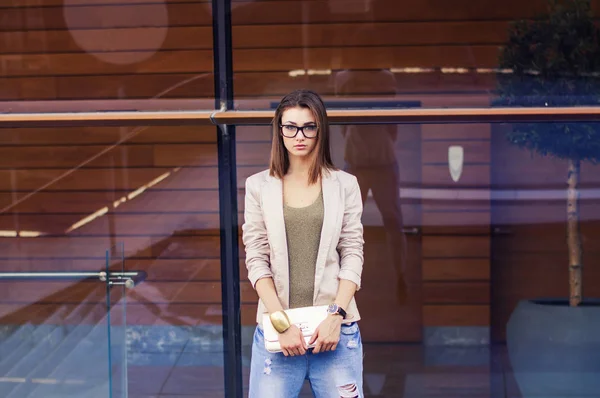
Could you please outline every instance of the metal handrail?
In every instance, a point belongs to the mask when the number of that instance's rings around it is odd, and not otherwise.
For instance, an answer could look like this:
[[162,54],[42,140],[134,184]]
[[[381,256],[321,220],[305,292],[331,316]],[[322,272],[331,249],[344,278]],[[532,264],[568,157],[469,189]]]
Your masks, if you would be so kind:
[[96,279],[103,282],[106,282],[110,285],[123,285],[128,288],[134,287],[146,279],[147,275],[146,271],[100,271],[78,272],[58,271],[56,272],[0,272],[0,281],[9,280],[49,280],[66,279],[71,280]]
[[[448,123],[523,122],[550,121],[555,122],[600,120],[600,106],[585,106],[581,107],[521,107],[453,108],[409,108],[387,109],[336,109],[328,110],[328,119],[332,124],[387,123]],[[0,113],[0,127],[37,127],[60,126],[111,126],[194,125],[221,125],[225,124],[242,125],[266,125],[271,123],[274,115],[274,110],[245,111],[241,110],[196,110],[183,110],[179,111],[131,111],[97,112]]]

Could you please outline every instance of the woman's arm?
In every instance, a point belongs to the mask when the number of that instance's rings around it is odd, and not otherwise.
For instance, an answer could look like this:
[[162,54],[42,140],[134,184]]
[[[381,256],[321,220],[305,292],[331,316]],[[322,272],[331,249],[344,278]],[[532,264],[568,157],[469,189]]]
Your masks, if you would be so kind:
[[[270,266],[270,248],[260,203],[258,190],[253,187],[251,181],[247,178],[246,183],[244,222],[242,229],[242,238],[246,252],[246,266],[248,270],[248,277],[253,287],[269,313],[283,310],[283,306],[279,300],[273,281],[273,276]],[[307,347],[301,332],[296,326],[292,326],[285,332],[279,335],[279,341],[285,355],[303,355],[306,351]]]
[[[339,274],[340,284],[336,301],[341,307],[346,308],[352,297],[356,291],[360,290],[364,258],[363,253],[364,240],[363,235],[363,225],[361,219],[363,211],[363,207],[360,189],[356,177],[352,176],[352,182],[351,186],[347,188],[346,195],[345,206],[340,237],[337,245],[337,249],[340,255],[340,270]],[[348,283],[343,281],[353,282],[354,287],[354,291]],[[337,302],[338,298],[341,302]]]
[[283,310],[283,306],[281,304],[277,295],[273,280],[274,279],[270,278],[263,278],[257,281],[255,288],[258,295],[264,304],[268,312],[272,313]]
[[[347,190],[341,234],[337,249],[340,254],[340,271],[338,276],[340,280],[335,301],[342,309],[347,309],[356,291],[360,289],[363,261],[363,227],[361,219],[363,209],[360,188],[355,177],[353,177],[353,183]],[[342,318],[336,314],[327,317],[319,326],[309,344],[316,343],[313,353],[335,350],[339,341]]]
[[357,285],[353,282],[345,279],[341,279],[339,284],[338,289],[337,295],[334,303],[344,309],[347,309],[357,289]]
[[260,279],[273,277],[270,267],[270,250],[267,233],[260,202],[258,189],[254,188],[250,177],[245,182],[245,199],[244,222],[242,229],[242,238],[246,254],[245,262],[248,273],[248,277],[253,287],[256,288],[256,284]]

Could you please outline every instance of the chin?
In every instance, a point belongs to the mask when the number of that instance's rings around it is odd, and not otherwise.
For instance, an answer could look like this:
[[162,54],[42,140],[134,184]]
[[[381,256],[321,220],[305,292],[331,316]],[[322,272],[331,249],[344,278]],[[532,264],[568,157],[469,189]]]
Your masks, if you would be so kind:
[[293,149],[294,150],[290,151],[290,154],[295,157],[302,158],[309,157],[311,154],[311,152],[304,150],[305,151],[301,151]]

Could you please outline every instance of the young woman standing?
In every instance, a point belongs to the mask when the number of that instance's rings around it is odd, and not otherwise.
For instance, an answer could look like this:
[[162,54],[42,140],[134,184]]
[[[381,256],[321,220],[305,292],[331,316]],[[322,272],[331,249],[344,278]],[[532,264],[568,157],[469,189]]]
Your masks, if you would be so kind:
[[[247,178],[243,235],[249,279],[259,296],[256,331],[253,340],[249,394],[250,398],[270,398],[297,397],[305,380],[309,380],[315,397],[362,397],[363,349],[358,323],[360,317],[354,296],[360,288],[363,263],[363,237],[361,192],[355,177],[335,168],[331,159],[329,129],[324,103],[316,93],[299,89],[283,97],[275,113],[270,168]],[[275,326],[276,319],[286,319],[283,312],[288,308],[328,305],[328,315],[321,323],[307,345],[298,327],[290,324]],[[262,323],[263,314],[268,314],[278,332],[278,337],[282,352],[274,353],[266,351]]]

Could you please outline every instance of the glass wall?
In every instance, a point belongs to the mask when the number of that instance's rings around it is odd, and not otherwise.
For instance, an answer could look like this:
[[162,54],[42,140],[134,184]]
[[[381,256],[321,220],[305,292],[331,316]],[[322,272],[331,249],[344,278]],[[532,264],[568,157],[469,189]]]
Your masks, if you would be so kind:
[[[510,140],[520,133],[540,133],[540,143],[552,145],[551,136],[568,128],[574,134],[597,134],[598,123],[570,123],[508,124],[504,123],[336,125],[332,127],[332,154],[337,167],[357,176],[364,200],[365,254],[362,289],[355,295],[362,317],[360,324],[364,346],[364,380],[366,397],[417,397],[442,396],[522,397],[555,396],[576,397],[593,394],[600,372],[596,355],[588,351],[598,346],[595,302],[600,296],[600,274],[594,265],[600,216],[598,166],[582,160],[579,178],[579,229],[568,229],[569,196],[566,188],[569,176],[569,160],[524,149]],[[237,163],[238,189],[243,192],[245,178],[268,167],[271,127],[242,126],[237,128]],[[569,309],[570,266],[577,245],[568,243],[578,235],[582,245],[584,307]],[[248,375],[257,296],[242,288],[243,372]],[[249,283],[242,267],[241,285]],[[307,382],[302,396],[312,396]],[[578,139],[563,148],[576,148]],[[244,203],[240,194],[238,206],[242,212]]]
[[[61,396],[100,396],[99,385],[108,379],[109,359],[106,348],[109,343],[106,325],[112,323],[112,345],[126,346],[128,380],[117,374],[127,385],[130,396],[165,394],[198,396],[198,391],[223,393],[223,347],[221,322],[221,283],[219,237],[219,215],[216,136],[214,127],[134,127],[44,128],[0,129],[1,186],[0,245],[2,249],[0,273],[0,345],[3,376],[0,380],[0,390],[20,397],[31,388],[33,398],[60,392]],[[69,280],[66,275],[51,280],[42,278],[3,279],[2,273],[43,272],[47,273],[119,271],[146,272],[146,279],[134,288],[124,290],[115,284],[109,291],[99,280]],[[107,308],[107,293],[112,307]],[[112,366],[118,364],[113,355]]]
[[59,1],[34,0],[30,1],[11,1],[0,6],[0,86],[0,100],[11,102],[1,105],[3,111],[37,112],[97,110],[210,109],[214,107],[214,90],[211,3],[206,1],[185,1],[177,2],[161,0],[137,1],[89,1],[69,0]]
[[301,0],[297,1],[264,1],[234,2],[232,15],[233,29],[234,88],[237,107],[241,109],[265,109],[280,96],[298,87],[310,88],[329,98],[420,100],[423,107],[488,107],[497,85],[497,76],[508,73],[508,57],[499,50],[509,42],[510,22],[546,13],[547,6],[544,1],[481,1],[474,4],[470,1],[447,2],[442,0],[424,2],[416,0],[333,0],[325,1]]
[[[220,16],[213,21],[212,1],[204,0],[11,0],[0,7],[0,124],[4,113],[119,111],[215,110],[215,98],[222,100],[227,87],[233,86],[234,110],[274,110],[283,95],[301,87],[321,93],[330,112],[343,109],[397,111],[398,120],[363,119],[360,124],[332,125],[332,149],[335,166],[358,177],[364,202],[365,258],[362,290],[357,294],[365,352],[364,381],[366,397],[593,397],[600,388],[598,304],[600,273],[595,265],[600,217],[599,184],[600,133],[595,114],[567,122],[559,119],[567,108],[598,105],[600,36],[594,26],[598,2],[581,0],[574,9],[550,8],[545,1],[364,0],[232,0],[231,27]],[[244,219],[245,178],[268,167],[272,132],[269,126],[257,126],[249,112],[234,136],[222,133],[219,149],[215,125],[186,125],[67,127],[0,127],[0,395],[10,398],[60,396],[119,396],[238,397],[228,375],[241,363],[243,377],[237,381],[246,393],[258,297],[248,281],[241,238],[238,259],[224,235],[236,232],[219,221],[228,205],[219,195],[227,191],[230,177],[237,203],[237,237]],[[539,123],[490,123],[485,111],[497,107],[563,107]],[[402,112],[432,109],[473,108],[479,113],[466,123],[407,123]],[[222,302],[223,265],[231,256],[239,267],[240,309],[234,299]],[[213,47],[213,23],[232,32],[232,76]],[[235,357],[223,348],[236,349],[237,319],[224,324],[226,305],[241,321],[241,357]],[[228,145],[236,147],[235,163],[226,160]],[[545,13],[553,16],[532,24],[531,19]],[[220,87],[215,87],[214,74],[220,72]],[[302,396],[311,396],[308,383]]]

